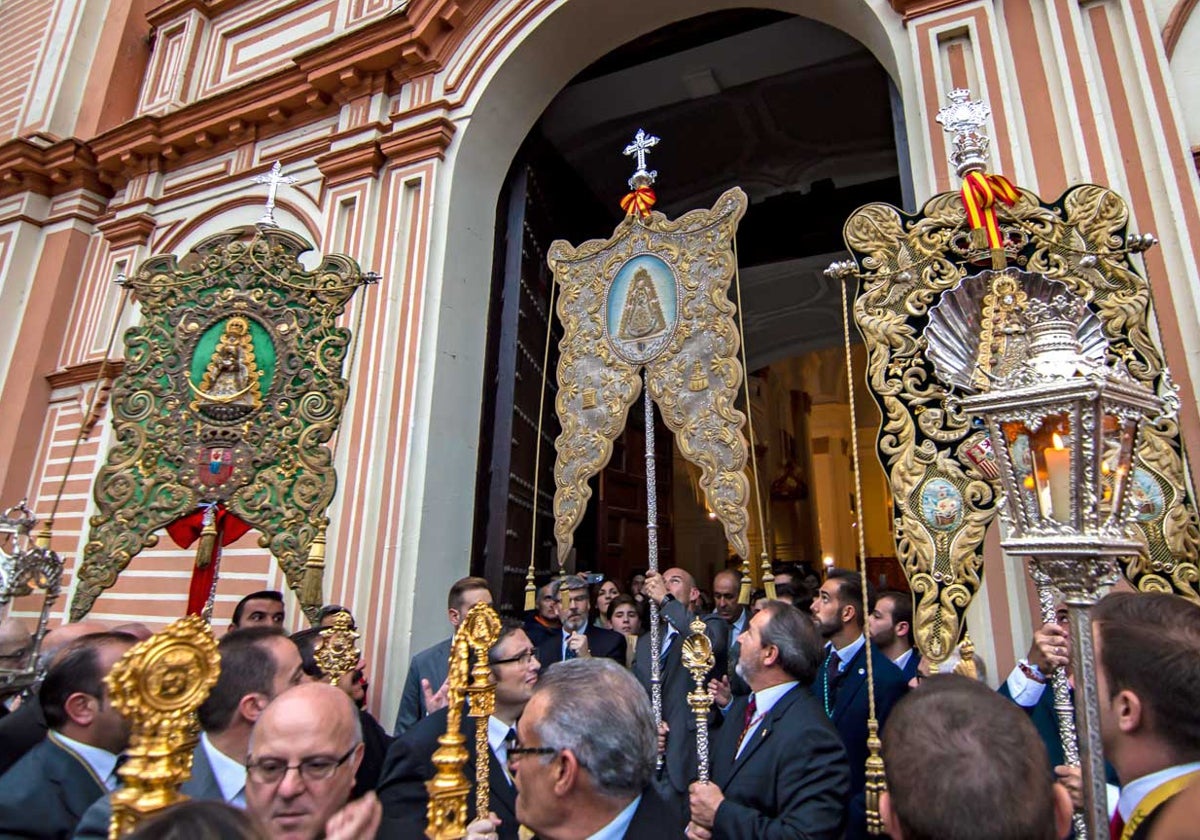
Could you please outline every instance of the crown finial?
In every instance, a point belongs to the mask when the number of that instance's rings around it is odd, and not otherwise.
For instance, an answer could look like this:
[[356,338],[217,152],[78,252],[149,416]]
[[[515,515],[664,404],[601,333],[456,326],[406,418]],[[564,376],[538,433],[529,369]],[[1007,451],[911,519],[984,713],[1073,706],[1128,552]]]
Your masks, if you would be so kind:
[[954,89],[948,95],[949,103],[939,111],[935,118],[946,132],[953,135],[953,148],[950,155],[951,162],[955,165],[957,174],[961,177],[973,171],[983,171],[987,168],[990,146],[990,140],[984,130],[991,113],[988,105],[983,100],[972,100],[970,89]]

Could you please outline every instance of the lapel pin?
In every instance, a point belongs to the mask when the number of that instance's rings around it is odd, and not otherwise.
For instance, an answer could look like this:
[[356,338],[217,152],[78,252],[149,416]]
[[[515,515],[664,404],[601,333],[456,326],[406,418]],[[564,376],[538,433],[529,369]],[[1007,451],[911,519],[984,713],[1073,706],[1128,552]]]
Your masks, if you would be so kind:
[[858,670],[858,674],[861,676],[865,674],[865,669],[861,668]]

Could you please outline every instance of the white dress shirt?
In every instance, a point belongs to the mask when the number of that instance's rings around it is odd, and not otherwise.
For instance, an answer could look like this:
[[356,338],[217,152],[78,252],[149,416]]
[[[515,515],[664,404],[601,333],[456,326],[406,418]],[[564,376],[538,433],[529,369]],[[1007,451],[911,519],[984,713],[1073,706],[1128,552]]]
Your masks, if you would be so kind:
[[1134,812],[1143,799],[1160,786],[1178,777],[1200,770],[1200,762],[1191,763],[1167,768],[1134,780],[1125,785],[1121,790],[1117,806],[1123,822],[1128,823]]
[[909,648],[909,649],[894,660],[893,660],[897,667],[903,671],[904,669],[911,660],[914,654],[914,648]]
[[513,781],[508,769],[507,752],[509,735],[514,725],[506,723],[493,715],[488,718],[488,737],[489,745],[507,780],[511,785]]
[[244,765],[225,754],[211,742],[206,733],[201,733],[201,743],[224,801],[228,804],[241,809],[246,808],[245,789],[247,772]]
[[1006,682],[1011,699],[1018,705],[1024,708],[1031,708],[1037,706],[1046,687],[1046,683],[1041,683],[1028,677],[1019,667],[1015,667]]
[[785,694],[794,687],[798,685],[798,681],[789,681],[752,693],[750,698],[756,703],[756,711],[740,741],[735,757],[739,757],[741,753],[759,727],[765,717]]
[[743,607],[737,619],[730,624],[729,643],[731,650],[738,638],[745,629],[747,624],[747,609]]
[[587,840],[621,840],[627,832],[643,796],[640,795],[628,805],[608,824],[590,836]]
[[50,735],[51,739],[77,756],[87,765],[95,776],[110,792],[115,790],[120,785],[116,773],[117,756],[103,749],[86,744],[70,738],[56,731],[52,731]]

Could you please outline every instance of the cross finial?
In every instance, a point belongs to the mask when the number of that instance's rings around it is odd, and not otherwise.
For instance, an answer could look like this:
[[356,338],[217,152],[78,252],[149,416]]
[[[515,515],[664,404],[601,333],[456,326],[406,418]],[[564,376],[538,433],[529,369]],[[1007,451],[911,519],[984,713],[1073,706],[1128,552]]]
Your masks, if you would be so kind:
[[629,182],[631,188],[636,189],[640,186],[648,186],[652,184],[657,176],[657,171],[646,171],[646,156],[652,148],[658,144],[660,139],[655,136],[646,134],[644,130],[639,128],[632,143],[625,148],[622,154],[635,157],[637,168]]
[[281,163],[277,160],[266,174],[253,177],[254,184],[268,184],[268,193],[264,213],[257,223],[261,225],[274,227],[278,226],[274,216],[274,211],[276,204],[276,194],[280,184],[290,185],[298,182],[295,177],[282,175]]

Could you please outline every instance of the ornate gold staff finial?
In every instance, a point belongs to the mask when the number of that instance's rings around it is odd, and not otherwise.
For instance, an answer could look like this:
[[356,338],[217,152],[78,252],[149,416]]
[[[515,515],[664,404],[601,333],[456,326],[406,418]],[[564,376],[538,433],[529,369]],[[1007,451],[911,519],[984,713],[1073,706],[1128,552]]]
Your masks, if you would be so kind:
[[709,779],[709,763],[708,718],[712,702],[712,698],[707,689],[707,676],[716,662],[710,640],[706,634],[704,621],[696,616],[689,625],[691,635],[685,640],[681,653],[682,664],[690,673],[695,686],[687,696],[689,706],[695,718],[698,762],[698,781],[706,783]]
[[108,838],[115,840],[129,833],[146,817],[187,798],[179,792],[180,785],[190,777],[194,749],[198,741],[199,729],[195,714],[217,680],[220,668],[217,644],[207,623],[200,616],[188,615],[128,651],[104,679],[113,706],[130,722],[132,730],[125,763],[117,770],[123,786],[111,794],[112,812]]
[[351,614],[343,609],[333,616],[333,625],[320,631],[313,655],[317,665],[326,676],[332,685],[336,685],[342,677],[356,668],[361,658],[361,653],[355,645],[359,635],[353,628]]
[[[487,653],[498,637],[500,629],[499,618],[490,605],[480,603],[471,608],[455,633],[452,643],[448,677],[448,715],[446,732],[438,739],[439,746],[432,758],[436,770],[434,778],[425,784],[429,793],[426,835],[433,840],[456,840],[465,836],[467,823],[467,803],[471,786],[462,770],[469,758],[461,728],[463,699],[466,692],[490,692],[488,697],[472,698],[471,717],[494,700],[494,690],[487,662]],[[482,729],[484,736],[482,752],[477,747],[476,770],[482,769],[486,791],[488,767],[487,723],[486,716],[477,725],[477,733]],[[469,685],[468,680],[472,650],[477,656],[474,679]],[[479,685],[481,660],[488,685]],[[486,798],[479,813],[486,814],[489,808]]]

